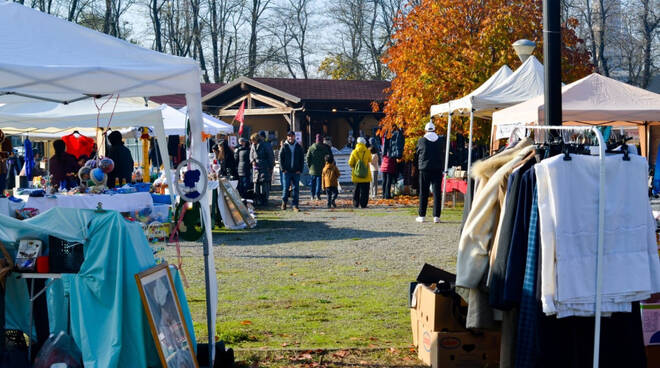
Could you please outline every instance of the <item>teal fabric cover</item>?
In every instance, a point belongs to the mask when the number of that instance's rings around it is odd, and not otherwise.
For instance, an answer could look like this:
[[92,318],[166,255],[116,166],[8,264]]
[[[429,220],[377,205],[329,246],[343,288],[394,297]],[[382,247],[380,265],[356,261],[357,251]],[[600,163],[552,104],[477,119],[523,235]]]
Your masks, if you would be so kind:
[[[0,215],[0,238],[8,247],[10,253],[15,253],[17,238],[41,238],[47,245],[48,234],[69,241],[83,242],[85,259],[78,274],[65,275],[48,289],[49,318],[51,331],[67,330],[66,294],[70,301],[70,313],[71,333],[83,354],[84,365],[88,368],[141,367],[157,367],[161,366],[135,280],[134,275],[155,265],[153,254],[140,226],[126,221],[119,212],[109,211],[101,213],[91,210],[54,208],[29,220],[21,221]],[[18,328],[24,331],[29,330],[28,295],[26,282],[9,276],[6,299],[6,328]],[[188,306],[178,273],[171,267],[180,301],[193,342],[195,342],[193,327]]]

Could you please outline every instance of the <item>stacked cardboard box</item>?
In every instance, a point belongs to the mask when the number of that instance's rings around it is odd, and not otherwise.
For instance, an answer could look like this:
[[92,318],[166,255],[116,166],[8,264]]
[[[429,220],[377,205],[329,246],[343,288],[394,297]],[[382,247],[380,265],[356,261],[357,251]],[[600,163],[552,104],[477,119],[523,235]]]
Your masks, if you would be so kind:
[[436,292],[430,287],[423,284],[418,284],[413,293],[411,300],[411,325],[414,344],[417,348],[419,359],[432,367],[452,368],[483,367],[496,367],[499,362],[500,334],[495,332],[476,332],[468,331],[456,316],[457,312],[454,298]]

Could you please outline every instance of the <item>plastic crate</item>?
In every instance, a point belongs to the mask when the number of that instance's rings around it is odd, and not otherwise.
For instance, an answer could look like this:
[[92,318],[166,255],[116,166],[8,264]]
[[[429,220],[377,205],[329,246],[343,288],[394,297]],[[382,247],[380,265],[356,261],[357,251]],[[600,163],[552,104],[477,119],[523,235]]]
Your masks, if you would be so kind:
[[83,244],[82,243],[66,241],[49,235],[49,268],[51,273],[78,273],[84,260]]
[[151,189],[151,184],[149,183],[136,183],[132,185],[134,186],[134,187],[137,191],[138,192],[149,192]]

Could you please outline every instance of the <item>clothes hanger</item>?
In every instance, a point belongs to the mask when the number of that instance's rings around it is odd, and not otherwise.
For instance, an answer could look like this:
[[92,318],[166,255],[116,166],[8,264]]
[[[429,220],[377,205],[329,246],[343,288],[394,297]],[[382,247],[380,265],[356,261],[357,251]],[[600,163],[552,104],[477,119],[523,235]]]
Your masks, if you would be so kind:
[[[628,137],[624,135],[619,140],[607,145],[606,153],[617,154],[623,154],[623,161],[630,161],[629,152],[628,146],[626,142],[632,139],[632,137]],[[618,147],[621,150],[617,150]]]

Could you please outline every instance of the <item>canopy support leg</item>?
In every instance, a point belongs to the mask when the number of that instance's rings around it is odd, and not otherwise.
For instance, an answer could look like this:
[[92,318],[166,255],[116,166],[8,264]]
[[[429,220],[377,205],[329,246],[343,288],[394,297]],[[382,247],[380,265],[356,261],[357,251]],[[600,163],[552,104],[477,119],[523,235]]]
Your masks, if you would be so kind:
[[[449,159],[450,147],[451,127],[452,121],[452,115],[453,114],[449,113],[448,118],[448,123],[446,135],[446,148],[444,166],[443,177],[441,199],[442,197],[441,204],[441,210],[440,214],[442,214],[442,210],[444,209],[445,199],[446,186],[448,170]],[[434,192],[434,196],[439,194],[435,193]],[[421,192],[421,187],[420,190]]]

